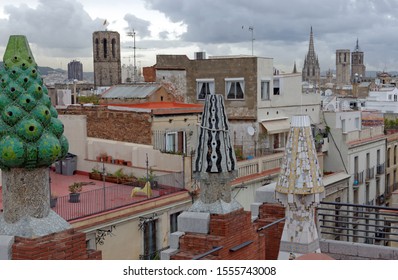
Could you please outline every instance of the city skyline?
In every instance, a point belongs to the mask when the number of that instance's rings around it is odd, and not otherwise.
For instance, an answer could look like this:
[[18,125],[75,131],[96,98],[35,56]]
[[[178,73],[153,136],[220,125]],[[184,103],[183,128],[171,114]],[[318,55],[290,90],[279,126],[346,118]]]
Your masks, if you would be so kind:
[[67,63],[74,59],[79,60],[83,63],[86,71],[93,71],[92,48],[92,33],[99,30],[110,30],[119,32],[121,36],[122,54],[122,64],[133,64],[133,38],[126,33],[134,31],[136,35],[136,66],[149,66],[156,63],[156,54],[184,54],[193,60],[195,52],[204,51],[209,56],[236,55],[252,55],[273,58],[275,67],[286,72],[290,72],[295,62],[300,73],[308,50],[310,28],[313,28],[315,50],[319,58],[321,71],[335,68],[335,54],[337,49],[347,49],[354,50],[357,38],[362,50],[365,54],[365,64],[368,71],[390,71],[398,69],[398,55],[394,47],[394,33],[397,23],[394,1],[294,1],[282,0],[277,3],[269,1],[210,1],[152,0],[130,1],[116,0],[110,5],[108,1],[80,0],[62,0],[58,1],[40,0],[25,1],[19,0],[3,0],[0,5],[0,51],[4,52],[5,44],[11,34],[22,34],[28,37],[40,66],[67,69]]

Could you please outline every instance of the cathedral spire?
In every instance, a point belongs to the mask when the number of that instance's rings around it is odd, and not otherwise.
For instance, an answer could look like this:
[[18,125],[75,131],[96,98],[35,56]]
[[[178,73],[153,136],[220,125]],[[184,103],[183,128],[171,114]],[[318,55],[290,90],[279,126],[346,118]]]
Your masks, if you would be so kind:
[[318,84],[320,79],[320,69],[319,64],[318,57],[315,52],[314,41],[313,30],[311,25],[310,32],[310,36],[309,47],[307,55],[305,56],[304,65],[302,72],[302,79],[313,84]]
[[310,56],[311,54],[315,54],[314,46],[313,37],[313,32],[312,27],[311,25],[310,33],[310,37],[309,48],[308,55]]
[[357,37],[355,49],[354,50],[355,52],[359,52],[360,51],[359,42],[358,38]]

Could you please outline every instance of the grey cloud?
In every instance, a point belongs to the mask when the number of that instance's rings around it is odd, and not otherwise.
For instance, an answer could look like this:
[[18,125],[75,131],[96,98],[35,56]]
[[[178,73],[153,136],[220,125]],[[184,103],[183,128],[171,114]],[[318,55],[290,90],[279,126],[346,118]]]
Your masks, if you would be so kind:
[[170,33],[167,31],[163,31],[159,33],[159,34],[160,39],[164,39],[163,40],[167,39]]
[[8,16],[8,20],[2,20],[0,27],[0,44],[5,46],[9,35],[16,34],[26,35],[30,43],[40,48],[46,49],[47,55],[60,55],[68,57],[85,56],[90,56],[92,52],[91,43],[92,33],[102,27],[103,20],[99,19],[93,20],[84,10],[82,5],[74,0],[60,0],[56,1],[48,0],[40,0],[36,9],[31,8],[26,5],[15,6],[11,5],[5,6],[4,11]]
[[[336,49],[343,48],[354,49],[356,39],[359,38],[369,68],[375,67],[384,56],[389,56],[387,64],[391,65],[396,63],[393,46],[398,44],[395,34],[397,24],[398,6],[394,0],[354,0],[350,1],[342,0],[329,1],[287,0],[280,0],[276,2],[271,0],[252,1],[230,0],[189,0],[147,0],[147,7],[165,14],[171,21],[184,23],[187,27],[187,32],[182,35],[181,39],[188,42],[205,44],[234,44],[248,42],[252,38],[247,27],[254,26],[254,35],[257,55],[269,56],[276,55],[275,59],[285,60],[289,59],[292,64],[296,57],[304,58],[305,52],[291,54],[283,51],[288,46],[291,51],[291,46],[308,44],[310,25],[314,28],[314,37],[316,52],[318,46],[322,46],[323,53],[317,52],[324,68],[333,67],[333,62],[330,58],[334,54]],[[390,43],[381,46],[375,42],[386,42]],[[273,47],[275,45],[279,45],[279,52]]]
[[150,22],[139,18],[134,15],[130,14],[125,14],[124,19],[128,24],[128,28],[127,26],[126,31],[135,31],[137,35],[137,37],[143,38],[151,35],[149,28],[150,24]]

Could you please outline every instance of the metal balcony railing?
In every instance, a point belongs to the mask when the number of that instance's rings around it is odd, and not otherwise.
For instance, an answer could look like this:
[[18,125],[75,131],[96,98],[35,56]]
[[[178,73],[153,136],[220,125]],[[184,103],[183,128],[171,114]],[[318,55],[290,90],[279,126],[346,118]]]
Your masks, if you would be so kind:
[[[317,218],[319,231],[322,238],[342,241],[355,242],[387,246],[391,246],[392,242],[398,242],[398,208],[393,208],[381,206],[369,205],[363,205],[343,203],[329,202],[321,202],[317,210]],[[376,202],[381,200],[383,195],[376,198]],[[369,204],[374,203],[370,200]]]
[[374,173],[375,168],[373,167],[366,169],[366,180],[370,180],[374,178],[375,176],[375,171]]
[[394,183],[392,187],[392,191],[398,190],[398,183]]
[[160,176],[156,176],[154,180],[156,182],[151,189],[151,194],[145,194],[132,197],[132,192],[134,188],[139,186],[135,184],[129,185],[120,184],[83,192],[80,193],[79,201],[71,201],[69,195],[57,197],[57,202],[53,210],[59,215],[67,221],[71,221],[77,219],[97,214],[142,202],[185,190],[182,185],[183,177],[182,171],[181,172]]
[[378,164],[377,167],[377,175],[381,175],[384,174],[385,170],[385,165],[384,163],[382,164]]
[[354,174],[354,180],[353,185],[356,186],[357,186],[363,183],[364,181],[364,171],[360,171],[362,172],[358,172]]

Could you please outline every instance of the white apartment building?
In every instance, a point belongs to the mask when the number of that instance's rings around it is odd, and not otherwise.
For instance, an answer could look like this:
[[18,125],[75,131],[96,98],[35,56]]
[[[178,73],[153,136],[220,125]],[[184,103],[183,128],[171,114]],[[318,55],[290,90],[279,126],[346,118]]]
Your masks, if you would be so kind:
[[383,130],[384,126],[361,128],[361,112],[352,110],[336,110],[334,111],[324,111],[323,114],[325,125],[330,129],[329,138],[329,150],[324,159],[324,171],[343,171],[351,175],[348,192],[348,198],[344,199],[349,203],[374,205],[378,202],[385,191],[385,179],[386,139]]
[[390,86],[388,87],[382,87],[375,91],[370,91],[368,97],[365,102],[365,109],[370,110],[377,110],[383,113],[398,113],[398,89],[394,86]]
[[[260,135],[264,135],[265,146],[275,151],[284,151],[288,132],[290,128],[290,120],[292,116],[304,114],[309,116],[312,124],[320,124],[320,108],[321,98],[320,94],[312,93],[306,93],[302,91],[302,78],[301,73],[282,74],[276,73],[271,76],[262,76],[266,71],[260,73],[260,84],[258,97],[257,118],[260,125],[259,130]],[[268,85],[270,90],[266,90]]]

